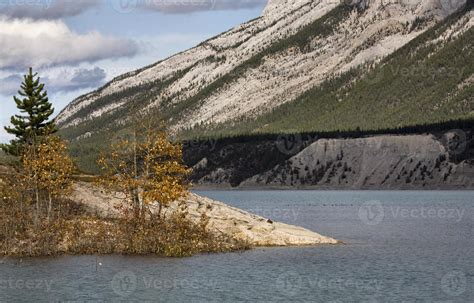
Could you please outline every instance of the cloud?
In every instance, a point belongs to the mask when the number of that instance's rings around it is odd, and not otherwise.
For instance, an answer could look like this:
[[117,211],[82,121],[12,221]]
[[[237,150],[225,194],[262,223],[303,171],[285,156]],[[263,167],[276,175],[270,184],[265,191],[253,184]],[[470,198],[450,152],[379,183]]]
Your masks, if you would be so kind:
[[[66,93],[88,88],[95,88],[104,84],[106,77],[106,73],[102,68],[96,67],[91,69],[83,68],[74,69],[68,68],[61,68],[61,70],[54,75],[42,76],[40,81],[45,84],[46,89],[50,95],[57,93]],[[0,95],[9,96],[17,95],[17,93],[24,78],[18,74],[14,74],[1,79],[0,80]]]
[[22,81],[22,77],[19,75],[11,75],[0,79],[0,95],[11,96],[16,94],[19,88],[19,86]]
[[171,14],[180,14],[191,13],[200,11],[223,10],[233,10],[248,9],[265,6],[268,0],[140,0],[122,0],[121,4],[128,3],[128,8],[135,3],[136,6],[142,9],[149,10],[158,11]]
[[97,8],[102,4],[109,5],[119,12],[126,13],[133,11],[138,8],[145,10],[157,11],[172,14],[181,14],[201,11],[220,10],[233,10],[248,9],[265,6],[268,0],[0,0],[0,15],[3,15],[14,18],[49,19],[59,19],[79,15],[84,12],[93,8]]
[[129,57],[135,55],[138,51],[138,47],[134,41],[126,39],[104,36],[97,32],[92,32],[84,34],[78,34],[70,30],[64,22],[57,20],[43,20],[35,21],[28,19],[13,19],[0,17],[0,69],[24,69],[30,66],[37,67],[73,64],[83,62],[92,62],[110,58]]
[[[11,135],[6,132],[3,127],[0,127],[0,143],[7,143],[12,139],[13,139]],[[7,123],[3,123],[3,121],[0,125],[7,125]],[[7,122],[9,122],[8,120]]]
[[46,78],[45,81],[49,88],[53,92],[66,92],[75,91],[80,89],[91,88],[95,88],[103,85],[106,78],[106,74],[104,70],[98,67],[94,67],[96,68],[90,69],[82,68],[73,70],[72,73],[65,71],[61,72],[57,77],[51,78]]
[[48,19],[59,19],[61,18],[79,15],[85,11],[98,6],[103,0],[0,0],[0,14],[14,18]]

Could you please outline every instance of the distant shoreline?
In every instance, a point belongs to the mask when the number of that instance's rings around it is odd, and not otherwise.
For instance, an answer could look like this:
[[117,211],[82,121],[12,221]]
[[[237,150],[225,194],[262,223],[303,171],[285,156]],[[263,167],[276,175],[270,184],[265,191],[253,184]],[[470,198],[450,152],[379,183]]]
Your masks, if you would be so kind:
[[257,191],[261,190],[270,191],[293,191],[297,190],[306,191],[474,191],[474,188],[465,188],[465,186],[432,187],[420,187],[414,186],[386,188],[364,187],[360,188],[320,186],[253,186],[233,187],[229,185],[222,185],[216,184],[214,185],[193,185],[190,190],[203,191]]

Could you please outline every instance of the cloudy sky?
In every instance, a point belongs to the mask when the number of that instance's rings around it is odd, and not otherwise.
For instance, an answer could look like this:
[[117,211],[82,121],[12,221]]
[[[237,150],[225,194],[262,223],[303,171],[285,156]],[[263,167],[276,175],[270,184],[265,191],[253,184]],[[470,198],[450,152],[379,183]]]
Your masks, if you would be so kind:
[[259,16],[267,0],[0,0],[0,143],[10,139],[2,128],[9,123],[9,117],[17,112],[12,97],[18,89],[23,75],[30,65],[38,72],[47,87],[50,98],[56,109],[56,113],[76,97],[94,89],[116,76],[152,63],[193,46],[206,39],[253,18]]

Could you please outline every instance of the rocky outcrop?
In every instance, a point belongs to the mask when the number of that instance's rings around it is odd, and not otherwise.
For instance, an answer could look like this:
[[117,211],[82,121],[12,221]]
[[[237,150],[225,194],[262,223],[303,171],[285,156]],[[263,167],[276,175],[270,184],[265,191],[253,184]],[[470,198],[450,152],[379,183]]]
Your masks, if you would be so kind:
[[[245,240],[255,246],[293,246],[323,244],[338,244],[337,240],[327,237],[321,235],[303,228],[278,222],[274,222],[270,220],[227,205],[221,202],[216,201],[193,194],[190,194],[186,201],[190,217],[196,220],[198,220],[204,212],[210,218],[209,228],[216,232],[235,236],[236,237]],[[175,208],[177,204],[174,204],[171,209]]]
[[[230,236],[244,240],[252,246],[295,246],[325,244],[338,244],[337,240],[327,237],[321,235],[303,228],[273,221],[244,211],[227,205],[223,203],[206,198],[193,194],[189,194],[185,201],[188,208],[189,218],[194,221],[198,222],[201,218],[204,212],[209,219],[209,223],[208,228],[213,232]],[[88,210],[101,216],[111,217],[121,216],[116,206],[123,204],[120,195],[108,193],[90,183],[81,182],[76,184],[70,199],[85,206]],[[165,211],[165,215],[177,209],[179,203],[174,203]]]
[[185,160],[194,168],[192,177],[195,185],[202,187],[217,187],[228,186],[244,188],[253,187],[257,188],[266,187],[278,188],[293,187],[364,189],[462,189],[474,188],[474,140],[472,128],[457,129],[436,134],[391,135],[378,135],[355,138],[340,139],[322,138],[308,134],[287,136],[283,135],[246,141],[230,140],[214,143],[211,148],[202,143],[201,148],[185,148]]
[[[448,147],[431,135],[411,135],[409,136],[377,136],[369,138],[353,139],[324,139],[318,140],[300,152],[283,163],[264,173],[253,177],[243,182],[240,187],[253,186],[314,186],[336,188],[340,187],[360,189],[364,188],[474,188],[474,166],[467,161],[456,162],[452,161],[456,154],[464,151],[459,149],[467,146],[459,146],[450,153]],[[456,135],[446,133],[447,137]]]

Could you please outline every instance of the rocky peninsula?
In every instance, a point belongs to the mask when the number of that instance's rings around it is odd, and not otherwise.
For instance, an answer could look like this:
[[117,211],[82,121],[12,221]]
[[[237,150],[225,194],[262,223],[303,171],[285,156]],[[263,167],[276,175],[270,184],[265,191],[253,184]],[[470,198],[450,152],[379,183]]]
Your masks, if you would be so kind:
[[[267,246],[302,246],[326,244],[336,244],[340,242],[330,237],[324,236],[301,227],[286,224],[278,222],[274,222],[270,220],[227,205],[221,202],[216,201],[190,193],[185,200],[188,213],[188,218],[198,223],[204,212],[209,219],[208,227],[210,232],[215,233],[245,241],[252,247]],[[116,206],[122,203],[120,195],[113,193],[108,193],[91,183],[83,182],[79,182],[74,185],[74,189],[70,198],[77,203],[82,205],[102,217],[119,217],[120,213]],[[165,214],[170,213],[177,209],[179,202],[175,202],[170,207],[165,210]]]

